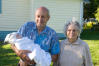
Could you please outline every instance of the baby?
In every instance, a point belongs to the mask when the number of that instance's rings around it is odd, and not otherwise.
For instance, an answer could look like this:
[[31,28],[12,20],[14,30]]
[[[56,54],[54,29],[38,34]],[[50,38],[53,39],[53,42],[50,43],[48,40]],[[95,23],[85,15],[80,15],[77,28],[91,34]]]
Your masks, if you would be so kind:
[[32,52],[27,54],[30,60],[34,60],[36,62],[36,66],[50,66],[51,62],[51,55],[47,52],[46,52],[42,49],[41,49],[39,45],[34,43],[34,41],[29,39],[26,37],[21,37],[18,33],[15,32],[8,34],[5,39],[4,42],[7,42],[11,44],[16,44],[14,45],[18,48],[16,49],[23,50],[28,50]]

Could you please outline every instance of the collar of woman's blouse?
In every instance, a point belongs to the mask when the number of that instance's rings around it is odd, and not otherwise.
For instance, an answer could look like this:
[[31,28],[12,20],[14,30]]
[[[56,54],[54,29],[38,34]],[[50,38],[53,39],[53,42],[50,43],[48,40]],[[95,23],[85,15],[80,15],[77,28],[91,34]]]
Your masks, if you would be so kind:
[[65,41],[65,44],[80,44],[80,40],[82,39],[78,38],[74,43],[70,43],[67,38]]

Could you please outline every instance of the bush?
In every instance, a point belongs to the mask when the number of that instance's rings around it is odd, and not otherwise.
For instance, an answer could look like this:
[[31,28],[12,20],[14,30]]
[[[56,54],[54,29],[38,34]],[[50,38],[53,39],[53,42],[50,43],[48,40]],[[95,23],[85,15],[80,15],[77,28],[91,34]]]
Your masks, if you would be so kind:
[[84,23],[83,29],[91,29],[93,26],[93,22],[88,22]]
[[99,7],[98,7],[95,14],[96,19],[99,23]]

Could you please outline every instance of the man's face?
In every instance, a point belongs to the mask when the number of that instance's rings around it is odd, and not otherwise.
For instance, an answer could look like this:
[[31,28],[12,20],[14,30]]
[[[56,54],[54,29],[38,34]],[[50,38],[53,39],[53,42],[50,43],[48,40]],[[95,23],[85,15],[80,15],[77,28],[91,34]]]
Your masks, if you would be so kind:
[[37,27],[37,28],[42,29],[44,29],[46,25],[49,18],[48,13],[47,11],[43,10],[37,10],[35,15],[35,19]]

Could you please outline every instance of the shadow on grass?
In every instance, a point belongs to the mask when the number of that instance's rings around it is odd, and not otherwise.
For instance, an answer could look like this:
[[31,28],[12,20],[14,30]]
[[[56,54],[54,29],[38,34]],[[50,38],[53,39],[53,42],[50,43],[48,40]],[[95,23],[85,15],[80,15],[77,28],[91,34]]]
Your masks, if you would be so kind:
[[99,31],[87,30],[83,30],[83,32],[82,32],[80,37],[82,38],[80,39],[87,40],[99,40]]
[[10,48],[10,46],[7,47],[9,48],[3,48],[4,45],[0,45],[0,66],[17,66],[17,64],[19,60],[19,59],[16,55]]

